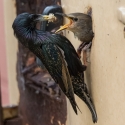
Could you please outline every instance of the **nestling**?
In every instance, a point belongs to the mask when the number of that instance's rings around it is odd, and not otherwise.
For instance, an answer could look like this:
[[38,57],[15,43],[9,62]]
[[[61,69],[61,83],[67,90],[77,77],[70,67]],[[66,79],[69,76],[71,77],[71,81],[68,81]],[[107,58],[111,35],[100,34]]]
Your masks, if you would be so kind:
[[78,13],[74,13],[66,14],[56,13],[63,16],[69,19],[70,22],[68,24],[64,24],[66,25],[59,27],[61,28],[57,30],[56,33],[62,30],[67,29],[74,33],[75,36],[82,42],[78,48],[77,51],[78,54],[81,58],[81,52],[83,48],[83,61],[85,65],[87,65],[86,54],[86,49],[88,49],[91,45],[93,43],[91,43],[94,36],[94,34],[92,28],[92,20],[91,16],[87,15],[88,14]]

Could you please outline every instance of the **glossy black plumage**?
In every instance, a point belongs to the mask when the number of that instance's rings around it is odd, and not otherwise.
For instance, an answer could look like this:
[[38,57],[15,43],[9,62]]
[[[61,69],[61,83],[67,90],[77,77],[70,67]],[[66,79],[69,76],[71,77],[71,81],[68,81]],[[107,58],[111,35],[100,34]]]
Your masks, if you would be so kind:
[[82,64],[74,48],[70,42],[66,37],[57,34],[53,34],[39,30],[36,29],[36,22],[33,22],[32,17],[32,16],[26,13],[18,16],[15,20],[13,24],[13,26],[14,32],[19,41],[26,47],[30,49],[42,62],[48,71],[55,81],[56,82],[58,83],[62,90],[69,99],[73,108],[77,115],[77,108],[76,110],[77,105],[74,98],[74,93],[80,97],[88,106],[92,112],[93,115],[94,113],[93,120],[95,122],[97,122],[97,117],[96,112],[87,91],[86,84],[84,83],[84,79],[83,72],[85,67]]
[[20,42],[31,51],[41,60],[48,71],[57,84],[58,83],[60,87],[66,96],[68,97],[75,112],[77,115],[77,111],[76,107],[78,107],[75,100],[73,88],[70,76],[66,61],[64,59],[62,51],[59,46],[58,46],[54,43],[55,39],[53,39],[54,37],[49,38],[52,36],[49,32],[46,32],[39,30],[36,29],[36,23],[34,20],[37,16],[32,14],[24,13],[19,15],[18,15],[13,24],[14,33]]

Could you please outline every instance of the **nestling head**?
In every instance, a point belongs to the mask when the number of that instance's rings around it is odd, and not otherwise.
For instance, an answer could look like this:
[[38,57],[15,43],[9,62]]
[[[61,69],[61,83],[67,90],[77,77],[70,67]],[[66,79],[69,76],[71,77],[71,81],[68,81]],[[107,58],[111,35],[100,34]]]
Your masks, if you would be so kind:
[[57,30],[56,33],[62,30],[67,29],[73,32],[76,32],[78,29],[78,31],[83,28],[84,22],[88,20],[89,17],[91,21],[91,17],[88,15],[81,13],[74,13],[66,14],[58,13],[56,14],[62,15],[62,16],[67,18],[69,21],[69,23],[64,25],[60,27],[61,28]]

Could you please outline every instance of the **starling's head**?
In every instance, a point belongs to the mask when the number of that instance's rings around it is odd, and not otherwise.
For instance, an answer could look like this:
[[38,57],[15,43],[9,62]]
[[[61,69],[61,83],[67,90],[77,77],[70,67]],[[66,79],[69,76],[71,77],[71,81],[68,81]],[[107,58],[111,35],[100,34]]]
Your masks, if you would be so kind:
[[14,21],[12,27],[14,31],[14,34],[18,39],[24,46],[28,47],[28,41],[30,41],[36,37],[36,36],[35,32],[31,32],[34,31],[36,30],[36,23],[38,22],[45,21],[49,20],[47,21],[53,21],[54,15],[53,16],[51,15],[52,16],[48,15],[34,14],[25,13],[21,13],[23,14],[19,14]]
[[14,27],[18,26],[22,27],[20,26],[26,27],[30,27],[35,28],[36,27],[36,23],[38,22],[45,21],[53,21],[54,19],[54,15],[52,16],[48,15],[36,14],[22,13],[23,14],[19,14],[16,18],[14,22],[12,27],[14,28]]
[[84,24],[85,21],[89,19],[91,20],[91,17],[88,15],[81,13],[76,13],[66,14],[56,13],[65,17],[69,20],[69,23],[64,25],[60,27],[61,28],[57,30],[56,33],[62,30],[67,29],[73,32],[75,32],[75,31],[83,28]]

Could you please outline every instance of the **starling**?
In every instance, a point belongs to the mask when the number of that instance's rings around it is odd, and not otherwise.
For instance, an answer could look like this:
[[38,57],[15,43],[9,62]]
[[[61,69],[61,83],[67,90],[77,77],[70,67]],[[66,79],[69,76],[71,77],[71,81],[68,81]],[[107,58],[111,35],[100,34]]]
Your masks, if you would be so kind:
[[78,55],[75,50],[73,46],[67,38],[61,35],[48,32],[36,29],[36,25],[37,21],[41,21],[48,20],[50,19],[46,16],[44,15],[37,15],[25,13],[24,14],[20,14],[15,20],[13,24],[13,26],[14,32],[19,41],[26,47],[30,49],[42,62],[56,83],[58,83],[60,87],[64,93],[69,99],[72,106],[77,115],[77,111],[76,106],[78,109],[78,107],[75,101],[74,94],[74,93],[79,97],[86,103],[90,110],[92,114],[93,120],[93,122],[97,122],[97,115],[93,104],[90,97],[85,83],[84,82],[84,78],[83,71],[87,68],[83,66]]
[[[75,100],[73,88],[71,79],[67,65],[67,63],[65,60],[64,53],[63,49],[56,44],[56,42],[62,42],[58,44],[62,44],[63,42],[62,41],[64,41],[64,43],[68,43],[69,41],[65,38],[58,35],[55,35],[55,36],[48,32],[43,31],[36,28],[36,23],[42,21],[47,20],[51,21],[51,19],[49,16],[45,15],[35,14],[23,13],[19,15],[18,15],[14,21],[12,27],[14,31],[14,33],[17,38],[22,44],[23,45],[36,55],[42,62],[56,83],[58,83],[61,89],[68,98],[76,114],[77,114],[77,108],[78,108],[77,104]],[[69,58],[75,55],[74,53],[75,51],[72,47],[69,46],[68,48],[69,54],[67,57]],[[58,41],[60,40],[61,38],[61,41]],[[57,38],[59,37],[60,39]]]
[[83,61],[85,65],[87,65],[86,54],[86,50],[90,47],[91,47],[92,42],[91,42],[94,36],[94,34],[92,28],[92,19],[90,15],[85,14],[81,13],[76,13],[66,14],[56,13],[63,16],[69,19],[70,22],[67,24],[66,24],[56,31],[57,32],[61,31],[62,30],[67,29],[74,33],[75,36],[82,42],[79,47],[78,46],[77,52],[79,56],[80,58],[81,56],[81,52],[83,49]]

